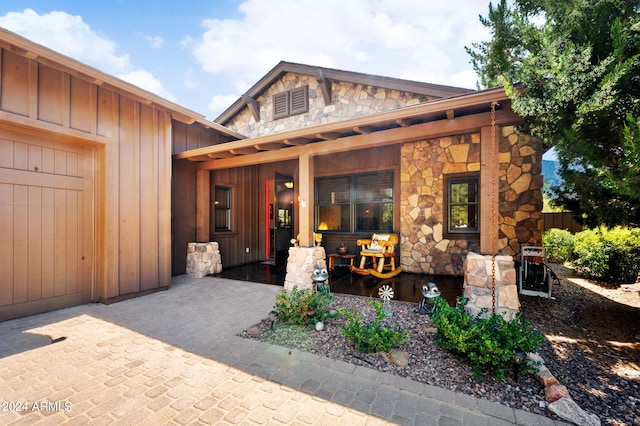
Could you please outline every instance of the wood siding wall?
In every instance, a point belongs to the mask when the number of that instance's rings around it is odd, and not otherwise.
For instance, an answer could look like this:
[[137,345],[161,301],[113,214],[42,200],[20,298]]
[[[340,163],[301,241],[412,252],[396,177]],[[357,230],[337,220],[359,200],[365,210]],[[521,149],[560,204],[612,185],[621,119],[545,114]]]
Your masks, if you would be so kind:
[[[83,211],[83,220],[92,225],[82,229],[90,234],[92,243],[76,255],[86,263],[90,258],[91,293],[94,300],[108,301],[126,295],[160,288],[169,285],[171,277],[170,254],[171,113],[121,90],[53,63],[43,63],[11,51],[0,42],[0,127],[14,134],[10,139],[22,143],[27,139],[32,146],[51,146],[53,150],[78,149],[88,153],[85,161],[90,165],[82,176],[91,183],[91,199],[85,203],[90,209]],[[33,174],[48,172],[31,167],[16,183],[28,182]],[[31,151],[25,161],[34,162]],[[61,225],[56,224],[56,232],[63,232]],[[42,283],[43,289],[50,284]]]
[[546,231],[553,228],[565,229],[572,233],[580,232],[585,229],[581,224],[576,221],[571,212],[544,212],[543,215],[543,230]]

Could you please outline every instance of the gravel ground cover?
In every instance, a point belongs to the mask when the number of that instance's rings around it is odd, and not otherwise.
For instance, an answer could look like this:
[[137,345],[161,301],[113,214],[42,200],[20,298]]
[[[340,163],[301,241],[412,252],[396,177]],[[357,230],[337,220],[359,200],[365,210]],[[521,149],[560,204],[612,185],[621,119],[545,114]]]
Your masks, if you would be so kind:
[[[580,407],[599,416],[603,424],[618,425],[640,424],[640,294],[574,278],[570,269],[557,265],[552,266],[560,278],[560,284],[554,283],[552,300],[530,296],[521,296],[522,309],[525,318],[533,322],[534,328],[546,337],[540,353],[550,371],[568,390]],[[418,304],[391,300],[393,315],[386,320],[392,326],[398,325],[410,332],[410,343],[402,347],[410,356],[408,366],[396,367],[377,354],[364,354],[355,350],[351,342],[342,335],[340,328],[345,321],[340,317],[327,320],[324,331],[307,330],[276,324],[272,332],[269,319],[264,320],[249,330],[243,330],[240,335],[299,349],[409,378],[421,382],[497,402],[515,408],[523,409],[553,418],[558,418],[548,410],[543,388],[531,374],[521,374],[517,383],[514,379],[513,371],[508,371],[503,381],[497,380],[488,372],[480,379],[473,377],[473,372],[466,358],[448,352],[436,346],[430,316],[417,314]],[[334,306],[363,312],[369,320],[374,317],[375,311],[364,297],[335,294]]]

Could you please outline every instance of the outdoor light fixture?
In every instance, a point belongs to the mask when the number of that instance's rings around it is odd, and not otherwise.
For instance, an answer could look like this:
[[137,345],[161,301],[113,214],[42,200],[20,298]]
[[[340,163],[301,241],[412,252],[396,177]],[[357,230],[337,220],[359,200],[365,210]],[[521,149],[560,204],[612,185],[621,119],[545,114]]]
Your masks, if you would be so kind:
[[325,222],[321,222],[318,226],[318,230],[328,230],[328,224]]
[[513,356],[514,366],[514,371],[515,381],[518,382],[519,372],[520,365],[526,360],[526,352],[520,349],[516,349]]
[[434,282],[429,282],[423,286],[422,293],[423,299],[420,303],[418,313],[424,315],[430,313],[426,306],[427,300],[428,299],[430,300],[441,295],[441,293],[437,286]]
[[271,328],[273,331],[273,325],[274,323],[277,319],[278,315],[277,311],[273,310],[269,312],[268,317],[269,315],[269,320],[271,323]]
[[286,181],[288,182],[284,182],[284,186],[289,189],[292,189],[294,187],[294,183],[291,181]]

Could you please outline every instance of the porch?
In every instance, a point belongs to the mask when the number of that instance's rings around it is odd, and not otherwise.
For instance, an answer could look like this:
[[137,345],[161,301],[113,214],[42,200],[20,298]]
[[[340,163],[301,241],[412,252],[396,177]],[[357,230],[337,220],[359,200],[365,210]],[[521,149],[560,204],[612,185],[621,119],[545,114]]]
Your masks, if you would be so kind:
[[[371,276],[363,276],[350,272],[347,267],[337,266],[330,275],[330,285],[332,293],[378,298],[378,291],[382,285],[389,285],[394,291],[394,300],[418,303],[423,300],[422,291],[422,286],[430,281],[436,282],[443,297],[451,304],[455,303],[456,297],[462,296],[463,276],[437,276],[402,272],[395,277],[385,280],[381,280]],[[285,267],[256,262],[249,264],[226,268],[220,273],[212,276],[228,279],[253,282],[271,285],[284,286]]]

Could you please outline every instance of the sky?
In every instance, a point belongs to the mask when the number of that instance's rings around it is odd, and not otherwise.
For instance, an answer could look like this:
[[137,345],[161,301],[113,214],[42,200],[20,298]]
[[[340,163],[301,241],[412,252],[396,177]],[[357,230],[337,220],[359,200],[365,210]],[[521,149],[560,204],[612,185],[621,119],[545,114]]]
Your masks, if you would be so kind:
[[213,120],[282,60],[286,61],[411,80],[475,89],[477,78],[464,48],[474,43],[489,40],[489,31],[480,24],[478,17],[487,15],[489,0],[245,0],[174,1],[153,0],[0,0],[0,26],[38,43],[131,83],[199,113]]

